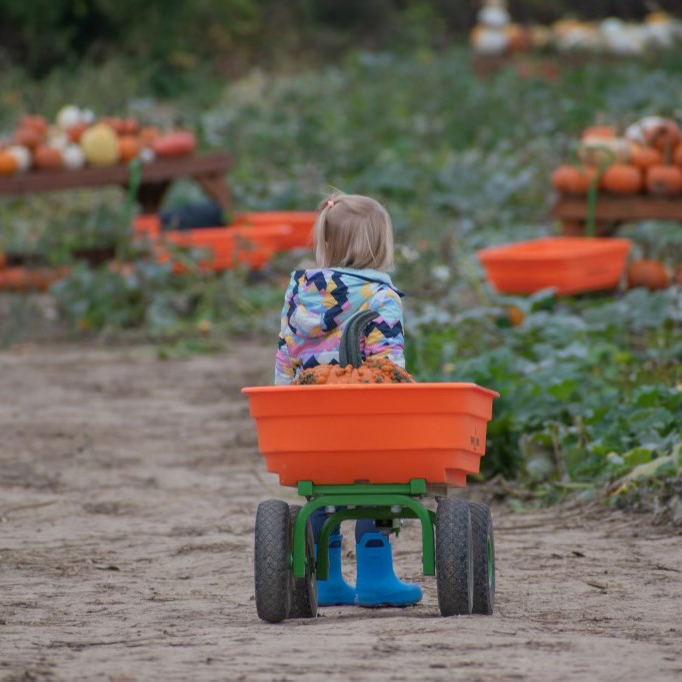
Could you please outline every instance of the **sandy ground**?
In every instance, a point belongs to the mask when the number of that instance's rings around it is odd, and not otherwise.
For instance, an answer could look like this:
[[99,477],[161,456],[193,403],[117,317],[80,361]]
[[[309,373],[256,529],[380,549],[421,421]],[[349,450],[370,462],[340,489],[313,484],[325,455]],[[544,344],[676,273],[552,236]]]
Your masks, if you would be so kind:
[[[160,361],[150,348],[103,351],[68,348],[0,353],[0,680],[27,681],[243,680],[247,681],[322,680],[667,680],[682,680],[682,542],[664,530],[650,527],[645,519],[620,513],[553,510],[520,516],[495,508],[498,589],[495,615],[442,619],[438,614],[434,579],[420,577],[417,528],[408,526],[396,545],[398,575],[422,582],[425,602],[410,609],[322,608],[319,619],[270,625],[258,621],[254,606],[252,573],[253,525],[257,501],[270,497],[295,498],[266,472],[255,446],[255,434],[239,387],[269,381],[272,350],[242,346],[225,355]],[[353,571],[350,544],[347,565]]]

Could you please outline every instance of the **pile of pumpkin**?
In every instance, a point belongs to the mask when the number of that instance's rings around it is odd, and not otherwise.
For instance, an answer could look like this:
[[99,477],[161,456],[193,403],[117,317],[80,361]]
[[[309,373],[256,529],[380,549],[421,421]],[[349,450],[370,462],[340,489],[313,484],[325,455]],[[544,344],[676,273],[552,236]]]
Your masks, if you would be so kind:
[[163,132],[152,126],[143,126],[134,118],[105,117],[97,120],[92,112],[70,105],[60,109],[54,124],[49,124],[44,117],[35,115],[26,116],[20,120],[12,133],[4,139],[0,138],[0,176],[8,176],[31,170],[50,171],[65,169],[78,169],[88,165],[98,167],[124,163],[138,158],[144,163],[153,162],[156,158],[184,156],[192,153],[196,146],[195,136],[190,131],[178,130]]
[[555,50],[560,53],[590,53],[629,57],[636,57],[651,51],[677,48],[682,40],[682,21],[665,12],[657,11],[649,13],[642,22],[627,22],[615,17],[610,17],[597,21],[583,21],[571,18],[559,19],[550,26],[540,25],[526,26],[513,22],[509,12],[507,0],[484,0],[477,16],[477,23],[470,35],[471,44],[475,52],[482,56],[497,56],[509,53],[533,50]]
[[294,380],[294,385],[365,384],[414,383],[414,378],[401,367],[389,359],[373,357],[362,359],[361,340],[365,327],[378,316],[374,311],[362,311],[353,315],[347,322],[343,332],[340,344],[339,365],[319,365],[315,367],[303,369]]
[[553,188],[564,194],[586,195],[591,188],[618,195],[630,195],[644,192],[653,196],[670,197],[682,194],[682,129],[674,120],[657,116],[647,116],[627,127],[622,133],[612,126],[597,126],[586,129],[577,148],[575,164],[560,165],[552,175]]

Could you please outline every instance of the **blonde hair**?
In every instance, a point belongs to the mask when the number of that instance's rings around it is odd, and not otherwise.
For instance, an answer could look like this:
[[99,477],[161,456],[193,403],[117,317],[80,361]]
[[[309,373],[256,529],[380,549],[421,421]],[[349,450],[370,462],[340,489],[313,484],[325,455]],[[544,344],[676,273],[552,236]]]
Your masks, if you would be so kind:
[[392,225],[389,214],[379,202],[367,196],[335,193],[328,198],[322,201],[318,207],[318,215],[313,232],[316,260],[319,267],[345,267],[361,269],[368,268],[384,271],[393,269],[394,250]]

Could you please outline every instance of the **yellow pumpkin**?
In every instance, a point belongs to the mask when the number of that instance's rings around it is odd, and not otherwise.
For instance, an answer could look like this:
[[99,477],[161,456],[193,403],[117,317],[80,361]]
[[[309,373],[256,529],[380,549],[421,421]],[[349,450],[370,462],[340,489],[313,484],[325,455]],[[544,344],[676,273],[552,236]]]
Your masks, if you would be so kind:
[[114,164],[119,160],[119,149],[118,138],[114,130],[108,125],[103,123],[99,123],[87,129],[82,135],[80,139],[80,146],[87,161],[91,164],[97,166],[102,166]]

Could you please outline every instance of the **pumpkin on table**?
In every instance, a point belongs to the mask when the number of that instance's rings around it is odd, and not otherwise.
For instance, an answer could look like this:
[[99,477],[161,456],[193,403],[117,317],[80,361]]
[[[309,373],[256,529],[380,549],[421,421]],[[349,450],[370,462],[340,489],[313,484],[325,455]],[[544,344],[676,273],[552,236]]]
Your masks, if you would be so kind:
[[12,175],[19,170],[19,164],[17,158],[11,153],[7,151],[0,151],[0,176],[5,175]]
[[631,194],[639,192],[642,188],[642,175],[639,169],[626,164],[613,164],[606,169],[602,177],[602,184],[605,190],[618,194]]
[[108,125],[104,123],[99,123],[87,129],[82,135],[80,141],[80,145],[87,161],[93,165],[100,166],[115,164],[119,158],[119,151],[118,138],[115,131]]
[[599,172],[597,168],[590,166],[582,166],[578,167],[566,164],[558,167],[552,175],[551,181],[555,189],[563,193],[581,195],[587,194],[590,187],[593,182],[597,181]]
[[387,358],[371,357],[363,361],[360,341],[364,328],[370,321],[378,316],[376,312],[370,311],[362,311],[352,316],[347,322],[341,339],[339,361],[339,365],[320,365],[316,367],[302,370],[293,383],[298,385],[400,383],[414,383],[414,378],[401,367]]

